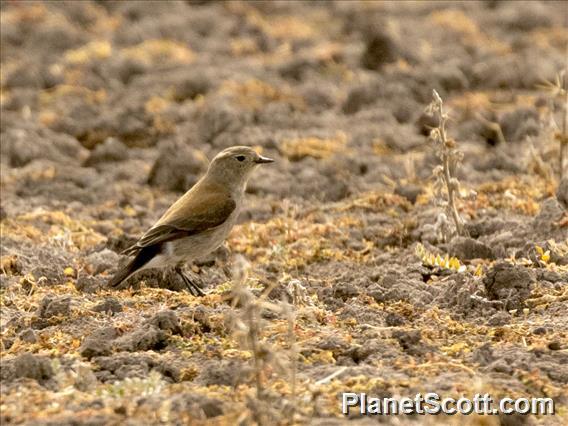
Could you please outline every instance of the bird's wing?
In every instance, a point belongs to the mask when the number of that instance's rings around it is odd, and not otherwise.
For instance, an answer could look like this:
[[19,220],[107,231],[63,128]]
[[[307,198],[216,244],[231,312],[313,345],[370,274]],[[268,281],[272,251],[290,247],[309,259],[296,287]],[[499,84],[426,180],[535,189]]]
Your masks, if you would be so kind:
[[[125,251],[125,254],[133,254],[138,250],[142,248],[174,240],[199,233],[218,226],[224,223],[229,217],[236,207],[235,201],[225,193],[219,193],[213,192],[204,194],[197,201],[196,197],[189,197],[185,199],[180,199],[178,203],[174,204],[158,222],[144,234],[136,244]],[[188,204],[192,206],[189,210],[183,206]]]

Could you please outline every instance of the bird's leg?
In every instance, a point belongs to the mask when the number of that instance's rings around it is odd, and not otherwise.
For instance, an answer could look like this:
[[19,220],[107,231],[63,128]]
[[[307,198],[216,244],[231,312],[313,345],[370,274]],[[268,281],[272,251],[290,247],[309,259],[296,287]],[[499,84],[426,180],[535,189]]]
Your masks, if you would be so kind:
[[181,277],[188,289],[191,294],[195,296],[204,296],[206,293],[185,274],[182,269],[182,265],[177,265],[175,268],[175,272]]

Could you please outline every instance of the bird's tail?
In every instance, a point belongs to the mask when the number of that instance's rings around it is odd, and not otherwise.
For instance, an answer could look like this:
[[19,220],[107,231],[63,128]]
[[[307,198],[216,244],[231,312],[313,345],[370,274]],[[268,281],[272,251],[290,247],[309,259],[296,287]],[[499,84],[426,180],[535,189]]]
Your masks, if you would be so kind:
[[116,287],[120,284],[136,271],[135,264],[136,259],[137,258],[133,259],[126,265],[116,272],[114,276],[108,281],[107,286],[110,287]]
[[110,287],[117,287],[124,281],[133,274],[139,270],[151,260],[160,250],[160,246],[152,246],[148,247],[145,247],[139,250],[136,254],[134,258],[126,265],[115,273],[115,275],[108,281],[107,286]]

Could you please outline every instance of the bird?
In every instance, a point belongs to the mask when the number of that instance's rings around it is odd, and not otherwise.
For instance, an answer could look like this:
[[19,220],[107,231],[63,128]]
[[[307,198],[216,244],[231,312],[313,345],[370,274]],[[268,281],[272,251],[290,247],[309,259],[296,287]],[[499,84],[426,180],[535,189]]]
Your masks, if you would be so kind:
[[136,243],[121,253],[133,257],[127,264],[116,272],[106,284],[110,287],[116,287],[138,272],[146,269],[155,268],[174,267],[175,272],[180,276],[190,292],[195,296],[202,296],[206,293],[181,270],[184,263],[205,256],[222,245],[236,221],[244,200],[244,195],[249,178],[259,165],[274,162],[271,158],[262,156],[250,147],[242,146],[234,146],[225,149],[216,155],[210,163],[205,175],[170,207],[152,227],[148,229]]

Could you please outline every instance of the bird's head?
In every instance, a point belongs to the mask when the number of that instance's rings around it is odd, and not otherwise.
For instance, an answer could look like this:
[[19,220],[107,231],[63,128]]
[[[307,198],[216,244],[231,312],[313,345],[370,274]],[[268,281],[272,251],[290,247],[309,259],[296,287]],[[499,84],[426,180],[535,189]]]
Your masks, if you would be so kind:
[[242,146],[235,146],[226,149],[217,154],[211,162],[207,173],[209,177],[216,179],[232,186],[245,186],[252,172],[261,164],[274,162],[271,158],[264,157],[259,154],[250,147]]

